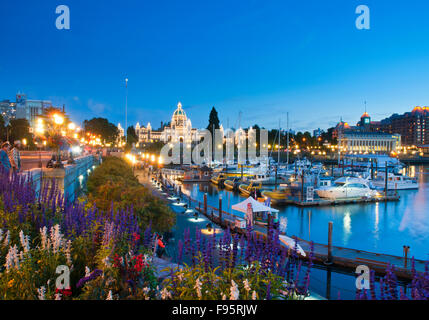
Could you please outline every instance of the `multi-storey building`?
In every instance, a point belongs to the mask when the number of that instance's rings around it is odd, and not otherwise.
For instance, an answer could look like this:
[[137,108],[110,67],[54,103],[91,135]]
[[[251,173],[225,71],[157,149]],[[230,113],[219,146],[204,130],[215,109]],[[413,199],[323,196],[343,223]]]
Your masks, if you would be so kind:
[[52,107],[52,102],[45,100],[29,100],[25,94],[18,93],[16,96],[16,118],[19,119],[23,118],[28,120],[30,127],[34,126],[36,119],[39,115],[43,114],[44,109]]
[[395,131],[391,132],[382,132],[379,126],[381,123],[372,121],[370,116],[366,111],[361,117],[356,126],[351,126],[341,120],[333,130],[333,138],[337,138],[338,142],[344,152],[349,153],[389,153],[393,151],[397,151],[401,146],[401,134]]
[[379,129],[382,131],[390,133],[399,133],[402,138],[402,144],[410,146],[413,145],[419,146],[429,144],[429,107],[418,107],[420,106],[414,108],[411,112],[407,112],[402,115],[394,114],[390,117],[385,119],[380,122]]
[[15,119],[16,113],[16,103],[10,102],[10,100],[2,100],[4,101],[0,101],[0,113],[2,116],[4,120],[6,125],[10,124],[10,120]]

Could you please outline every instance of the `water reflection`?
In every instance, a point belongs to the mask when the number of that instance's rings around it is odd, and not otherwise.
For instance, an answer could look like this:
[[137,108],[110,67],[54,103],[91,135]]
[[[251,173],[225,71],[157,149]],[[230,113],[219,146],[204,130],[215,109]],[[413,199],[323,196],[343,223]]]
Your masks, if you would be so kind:
[[[366,204],[358,204],[329,207],[300,208],[293,206],[279,207],[279,218],[287,218],[287,234],[291,236],[295,235],[304,239],[326,244],[329,220],[334,223],[333,242],[335,246],[345,246],[357,249],[402,256],[402,248],[404,244],[411,246],[410,254],[420,259],[427,259],[429,251],[429,178],[427,167],[412,167],[408,170],[410,176],[414,174],[420,179],[420,190],[399,191],[401,198],[399,202],[386,202]],[[218,207],[218,198],[221,194],[224,200],[225,211],[231,211],[231,206],[244,199],[239,194],[220,189],[208,183],[204,184],[187,184],[182,187],[184,193],[191,194],[193,198],[202,202],[204,193],[208,193],[208,203],[214,207]]]

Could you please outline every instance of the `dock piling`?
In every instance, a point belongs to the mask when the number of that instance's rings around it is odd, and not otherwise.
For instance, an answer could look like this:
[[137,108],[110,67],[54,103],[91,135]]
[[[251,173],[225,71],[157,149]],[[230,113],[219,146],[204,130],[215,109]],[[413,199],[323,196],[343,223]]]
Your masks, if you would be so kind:
[[326,265],[331,265],[332,263],[332,239],[333,225],[333,221],[329,222],[328,231],[328,254],[327,259],[325,262]]
[[207,193],[204,193],[204,212],[206,216],[207,214]]

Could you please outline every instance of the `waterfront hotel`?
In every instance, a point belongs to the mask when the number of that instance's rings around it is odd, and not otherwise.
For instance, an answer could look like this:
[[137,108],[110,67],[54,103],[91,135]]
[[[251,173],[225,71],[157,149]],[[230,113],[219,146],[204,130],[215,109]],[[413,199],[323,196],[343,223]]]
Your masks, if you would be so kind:
[[359,122],[354,126],[347,125],[349,124],[340,120],[333,132],[333,136],[337,139],[343,151],[347,153],[383,153],[381,154],[395,152],[401,148],[401,135],[396,133],[380,132],[380,122],[371,121],[369,114],[366,111],[361,117]]

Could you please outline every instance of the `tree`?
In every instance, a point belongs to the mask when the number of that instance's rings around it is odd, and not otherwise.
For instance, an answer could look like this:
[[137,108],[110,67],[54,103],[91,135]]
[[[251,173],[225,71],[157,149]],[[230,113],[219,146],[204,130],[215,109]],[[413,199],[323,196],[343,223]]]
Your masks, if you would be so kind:
[[117,127],[104,118],[92,118],[94,119],[84,121],[84,126],[85,132],[97,135],[100,135],[102,140],[103,140],[107,143],[114,143],[119,135],[119,131]]
[[138,143],[139,139],[138,138],[135,130],[133,126],[129,126],[127,129],[127,144],[132,145],[134,143]]
[[26,140],[29,145],[33,145],[33,141],[32,136],[30,132],[30,127],[29,123],[27,119],[11,119],[9,124],[10,128],[10,136],[9,138],[11,142],[18,140],[23,141],[23,139],[27,139]]
[[0,113],[0,141],[2,141],[6,139],[6,134],[7,136],[5,122],[3,117]]
[[209,116],[209,124],[207,128],[211,133],[213,137],[214,135],[214,129],[219,129],[220,127],[220,122],[218,116],[218,114],[214,106],[213,106]]

